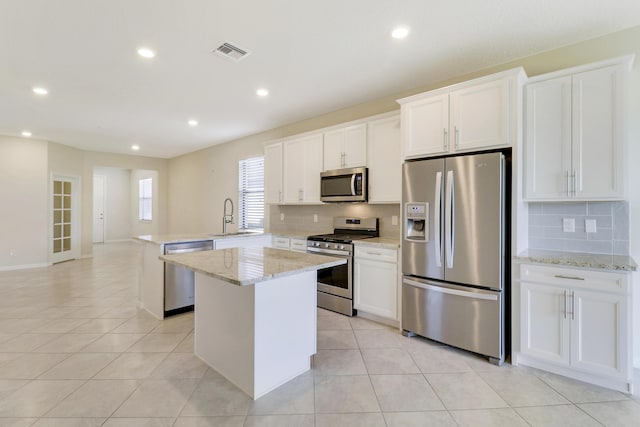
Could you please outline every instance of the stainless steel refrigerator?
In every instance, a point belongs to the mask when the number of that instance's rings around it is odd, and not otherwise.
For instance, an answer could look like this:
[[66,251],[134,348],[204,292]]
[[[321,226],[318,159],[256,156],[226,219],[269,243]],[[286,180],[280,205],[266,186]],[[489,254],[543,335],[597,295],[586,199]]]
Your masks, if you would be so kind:
[[505,356],[505,193],[505,158],[502,152],[487,153],[404,162],[403,171],[403,210],[402,269],[403,273],[402,296],[402,328],[405,335],[415,334],[487,356],[492,363],[501,364]]

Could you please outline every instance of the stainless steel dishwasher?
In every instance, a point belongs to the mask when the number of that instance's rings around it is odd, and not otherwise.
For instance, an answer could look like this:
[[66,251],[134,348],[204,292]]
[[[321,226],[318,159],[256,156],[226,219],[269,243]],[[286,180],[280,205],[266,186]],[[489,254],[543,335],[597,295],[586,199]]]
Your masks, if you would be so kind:
[[[194,286],[195,276],[193,271],[189,269],[171,264],[165,262],[164,293],[164,306],[165,316],[167,316],[193,310],[194,304]],[[207,240],[205,241],[187,242],[166,244],[164,248],[165,255],[185,253],[209,250],[213,249],[213,240]]]

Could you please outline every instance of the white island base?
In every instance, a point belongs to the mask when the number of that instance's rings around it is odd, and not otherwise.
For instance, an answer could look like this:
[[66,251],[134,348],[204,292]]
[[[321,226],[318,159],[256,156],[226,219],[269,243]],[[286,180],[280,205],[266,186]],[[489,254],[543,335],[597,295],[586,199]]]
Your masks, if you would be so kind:
[[233,286],[222,280],[200,273],[196,273],[195,288],[195,355],[254,399],[258,398],[310,369],[310,358],[316,351],[316,276],[316,271],[312,270],[244,286]]

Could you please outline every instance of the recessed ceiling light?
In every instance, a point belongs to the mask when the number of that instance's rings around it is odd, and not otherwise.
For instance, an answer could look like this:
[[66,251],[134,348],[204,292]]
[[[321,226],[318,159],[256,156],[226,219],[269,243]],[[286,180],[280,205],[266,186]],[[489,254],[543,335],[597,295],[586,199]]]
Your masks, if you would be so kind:
[[46,95],[48,94],[48,90],[46,88],[40,87],[35,87],[32,89],[34,93],[41,95]]
[[138,151],[140,148],[140,146],[136,144],[135,144],[131,146],[131,149],[135,151]]
[[196,126],[198,125],[198,121],[194,119],[190,119],[189,121],[188,119],[188,124],[191,126]]
[[408,36],[409,32],[409,28],[405,26],[401,26],[394,28],[391,33],[391,36],[396,39],[402,39]]
[[144,47],[142,47],[138,49],[137,52],[140,56],[147,58],[152,58],[156,56],[156,53],[152,50],[148,48]]
[[256,94],[261,97],[266,97],[269,93],[269,91],[267,89],[261,88],[256,91]]
[[27,137],[31,137],[32,135],[33,134],[29,131],[23,131],[21,134],[22,136]]

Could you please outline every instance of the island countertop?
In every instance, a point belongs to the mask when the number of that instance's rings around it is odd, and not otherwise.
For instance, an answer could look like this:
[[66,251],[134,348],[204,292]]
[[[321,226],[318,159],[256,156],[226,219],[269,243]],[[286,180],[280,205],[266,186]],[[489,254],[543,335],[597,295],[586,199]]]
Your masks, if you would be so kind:
[[166,262],[185,267],[200,273],[237,285],[250,285],[277,278],[334,266],[346,263],[346,259],[320,255],[296,252],[266,247],[248,247],[246,248],[235,248],[168,255],[160,255],[160,259]]

